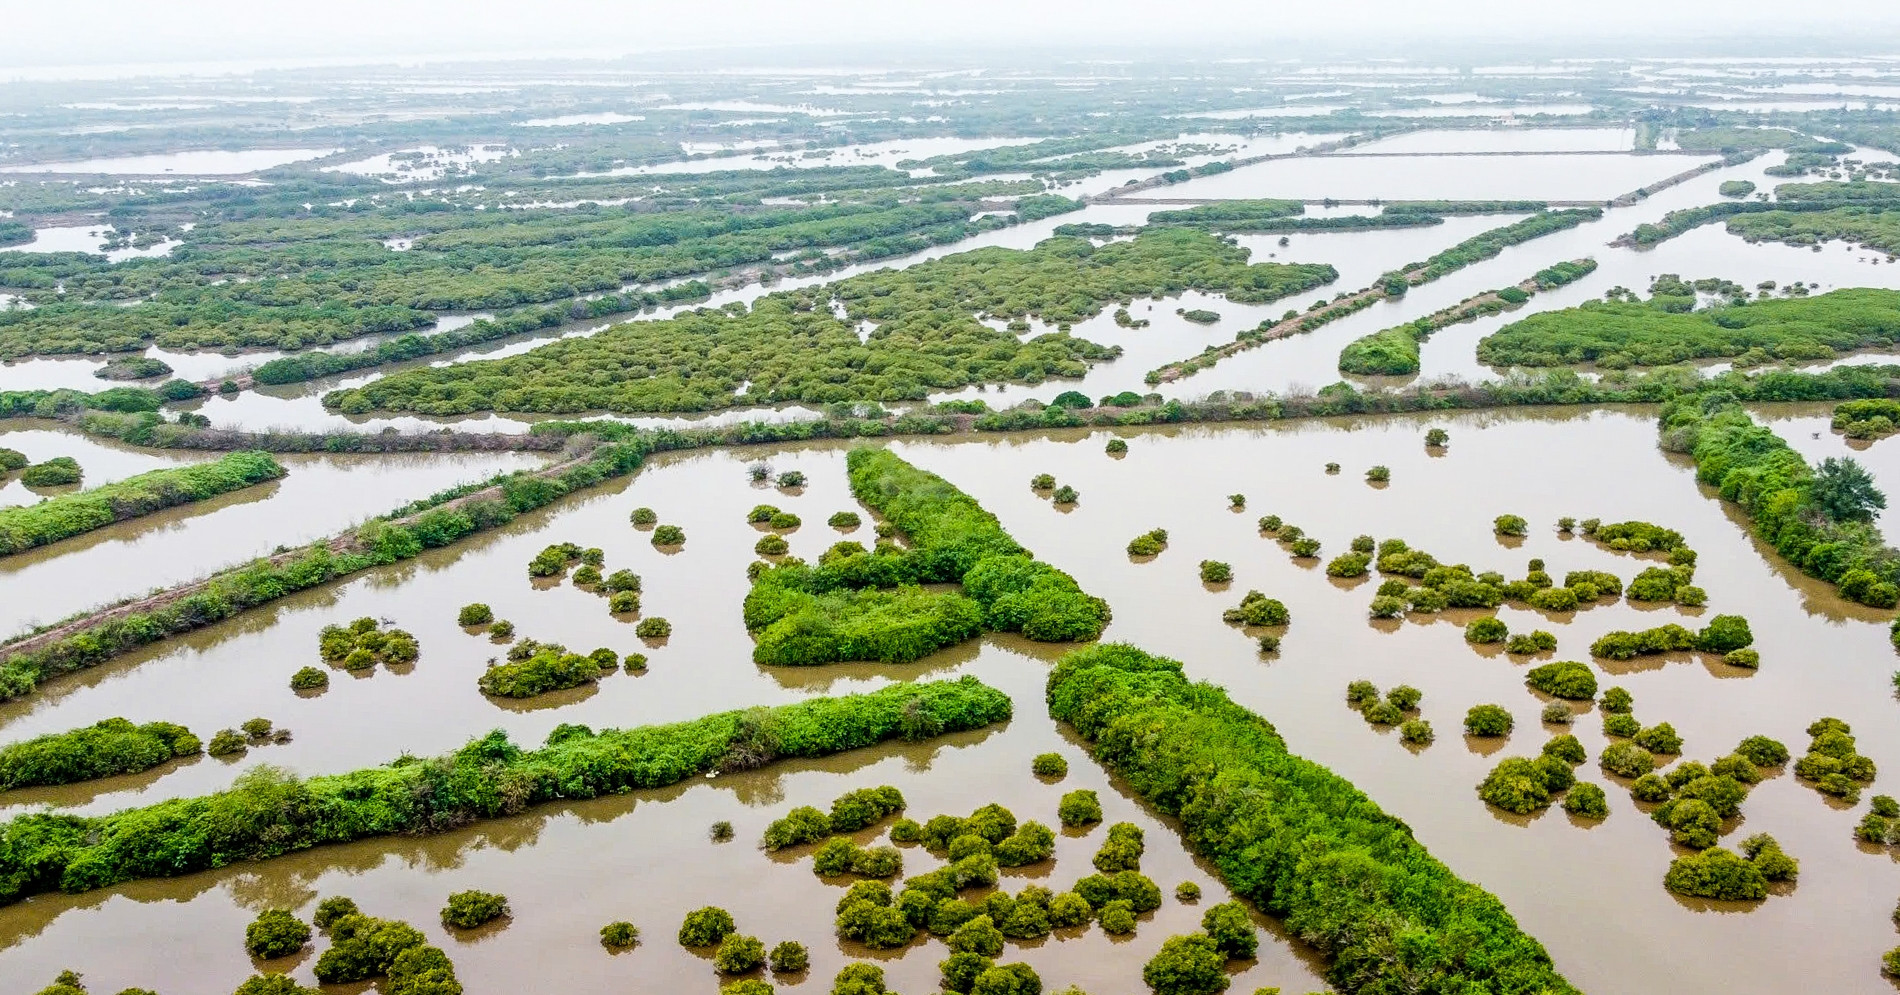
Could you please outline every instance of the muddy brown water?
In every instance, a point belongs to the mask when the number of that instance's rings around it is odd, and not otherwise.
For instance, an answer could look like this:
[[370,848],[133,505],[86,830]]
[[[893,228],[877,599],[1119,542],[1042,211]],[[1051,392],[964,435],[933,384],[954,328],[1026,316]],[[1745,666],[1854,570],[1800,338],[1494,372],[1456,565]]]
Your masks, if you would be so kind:
[[[52,800],[92,813],[220,788],[257,762],[322,773],[448,750],[492,727],[536,744],[560,721],[620,727],[967,672],[1010,692],[1018,710],[1006,728],[523,815],[439,838],[372,841],[171,881],[141,882],[78,896],[43,896],[0,910],[0,989],[34,988],[70,965],[101,991],[137,984],[172,993],[228,993],[251,969],[240,934],[255,909],[350,893],[372,914],[406,918],[446,947],[471,993],[541,990],[555,976],[568,991],[715,991],[710,965],[671,941],[683,912],[708,903],[731,908],[745,933],[810,944],[815,966],[805,979],[773,979],[791,991],[822,992],[852,952],[830,935],[837,886],[752,849],[763,824],[796,804],[820,804],[856,785],[898,784],[919,818],[995,800],[1052,825],[1055,801],[1070,786],[1102,787],[1111,814],[1148,828],[1146,872],[1165,888],[1192,877],[1209,893],[1198,908],[1169,902],[1126,943],[1092,930],[1006,953],[1034,965],[1051,991],[1073,982],[1094,993],[1140,991],[1140,967],[1167,934],[1189,930],[1221,892],[1161,823],[1118,790],[1046,716],[1040,688],[1056,648],[991,637],[910,665],[769,670],[752,665],[738,609],[757,531],[743,522],[753,503],[775,503],[805,520],[787,539],[806,558],[841,538],[869,540],[871,520],[846,537],[823,520],[851,507],[839,443],[812,446],[666,454],[637,476],[564,501],[498,531],[53,684],[42,695],[0,709],[0,735],[9,741],[113,716],[180,721],[203,733],[261,714],[294,731],[292,743],[255,749],[234,764],[208,758],[130,779],[6,798],[10,811]],[[1689,653],[1597,666],[1601,682],[1630,689],[1641,721],[1674,723],[1691,758],[1710,761],[1757,732],[1803,749],[1805,725],[1824,714],[1843,718],[1883,769],[1900,763],[1884,614],[1855,607],[1772,559],[1680,460],[1656,449],[1653,409],[1538,410],[893,442],[898,452],[972,493],[1017,537],[1115,606],[1111,637],[1177,658],[1275,723],[1295,751],[1332,768],[1408,823],[1440,860],[1496,893],[1584,991],[1880,992],[1879,954],[1900,942],[1890,919],[1900,880],[1892,855],[1856,845],[1850,832],[1866,806],[1835,806],[1785,772],[1754,789],[1725,842],[1766,830],[1803,864],[1797,886],[1756,905],[1683,902],[1660,886],[1673,853],[1665,835],[1591,762],[1579,774],[1609,789],[1612,816],[1590,825],[1555,809],[1525,820],[1487,810],[1473,788],[1500,756],[1533,755],[1551,734],[1515,660],[1463,642],[1464,611],[1375,625],[1363,615],[1376,583],[1333,582],[1320,567],[1356,534],[1403,538],[1444,560],[1519,576],[1534,555],[1552,571],[1606,569],[1627,580],[1648,562],[1554,532],[1558,516],[1644,519],[1682,531],[1698,553],[1707,609],[1608,604],[1563,616],[1510,607],[1497,612],[1515,632],[1544,627],[1561,641],[1551,659],[1582,659],[1601,633],[1739,612],[1752,622],[1763,667],[1750,674]],[[477,693],[474,680],[499,647],[454,625],[456,607],[479,599],[533,637],[650,654],[650,670],[532,708],[503,709]],[[590,592],[529,582],[525,564],[545,544],[563,541],[603,547],[608,566],[642,573],[644,611],[673,621],[667,644],[649,649]],[[340,673],[325,694],[301,699],[286,687],[289,673],[316,660],[316,630],[368,613],[416,633],[423,657],[407,672]],[[1343,705],[1346,682],[1416,685],[1438,741],[1412,752]],[[1294,614],[1280,654],[1266,658],[1219,614],[1252,587],[1284,600]],[[507,893],[516,912],[506,929],[450,938],[434,917],[449,892],[472,886]],[[1321,987],[1300,945],[1270,936],[1233,989]],[[933,940],[885,960],[894,991],[930,991],[945,948]],[[1325,542],[1320,561],[1298,561],[1256,532],[1256,517],[1275,512]],[[1458,731],[1465,708],[1502,703],[1519,723],[1503,744],[1468,741]],[[1005,880],[1065,886],[1084,873],[1100,834],[1062,842],[1054,869]],[[663,554],[626,521],[641,504],[688,532],[683,550]],[[749,485],[744,468],[758,458],[811,478],[798,494]],[[600,924],[625,917],[645,932],[639,949],[610,956],[594,940]],[[1039,471],[1079,488],[1082,500],[1062,514],[1027,487]],[[1069,780],[1049,787],[1027,774],[1028,758],[1050,748],[1071,759]],[[1125,542],[1156,526],[1170,530],[1169,548],[1148,563],[1130,562]],[[1490,519],[1508,511],[1531,520],[1529,537],[1501,544]],[[1233,563],[1235,581],[1211,590],[1196,574],[1207,557]],[[1571,727],[1594,757],[1606,742],[1593,710]],[[1450,447],[1434,455],[1420,441],[1430,424],[1450,429]],[[716,818],[734,822],[737,840],[714,846],[705,831]],[[1373,463],[1391,467],[1391,485],[1374,489],[1361,477]],[[1116,433],[1130,441],[1125,459],[1102,452]],[[912,848],[908,871],[934,863]],[[313,955],[292,971],[308,982]]]

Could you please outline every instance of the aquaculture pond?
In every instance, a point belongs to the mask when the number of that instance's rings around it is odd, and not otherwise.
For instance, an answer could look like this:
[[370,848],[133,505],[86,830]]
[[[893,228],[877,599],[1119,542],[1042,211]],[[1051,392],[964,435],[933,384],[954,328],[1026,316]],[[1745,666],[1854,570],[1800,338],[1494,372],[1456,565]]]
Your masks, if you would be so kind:
[[[1898,764],[1885,614],[1846,603],[1773,557],[1678,458],[1658,449],[1654,409],[1553,409],[881,442],[965,490],[1018,540],[1110,603],[1115,618],[1103,636],[1175,658],[1275,724],[1293,752],[1331,768],[1407,823],[1435,857],[1497,895],[1582,990],[1877,991],[1900,874],[1887,852],[1853,839],[1866,802],[1849,806],[1774,768],[1723,828],[1725,845],[1768,831],[1800,862],[1800,878],[1758,902],[1713,903],[1674,897],[1661,882],[1678,849],[1595,758],[1608,743],[1599,709],[1579,703],[1567,727],[1539,722],[1549,698],[1524,686],[1529,667],[1555,660],[1587,660],[1600,685],[1627,688],[1644,724],[1671,723],[1687,757],[1709,763],[1750,735],[1769,735],[1800,753],[1815,718],[1844,719],[1877,766]],[[1016,708],[1006,725],[482,822],[438,837],[383,839],[0,908],[0,976],[37,983],[70,966],[98,988],[225,993],[255,969],[241,942],[245,922],[266,906],[309,912],[321,896],[351,895],[368,914],[407,920],[448,951],[470,993],[529,991],[557,974],[568,991],[715,990],[711,963],[672,940],[684,913],[709,903],[731,910],[742,933],[810,946],[810,972],[770,979],[786,991],[824,992],[847,959],[884,964],[893,991],[931,991],[946,950],[936,939],[877,953],[833,936],[833,907],[851,879],[814,877],[809,846],[764,854],[756,845],[769,821],[860,787],[895,785],[917,821],[994,802],[1052,827],[1064,791],[1097,789],[1109,822],[1132,821],[1146,831],[1142,869],[1168,896],[1127,938],[1089,927],[1007,947],[1001,959],[1033,965],[1048,990],[1136,991],[1141,962],[1225,896],[1216,875],[1185,853],[1173,828],[1102,771],[1044,708],[1043,677],[1065,646],[991,635],[907,664],[759,667],[740,614],[755,543],[776,531],[793,555],[813,559],[841,538],[870,542],[877,518],[848,491],[842,442],[660,454],[636,475],[572,496],[496,530],[55,681],[0,710],[0,728],[11,741],[113,718],[180,722],[203,736],[260,715],[293,735],[234,758],[200,757],[121,778],[0,794],[10,812],[53,801],[88,814],[219,789],[261,763],[319,775],[452,750],[492,727],[531,747],[564,723],[626,727],[968,674],[1010,694]],[[1704,608],[1610,599],[1576,612],[1454,609],[1375,622],[1366,613],[1381,577],[1330,578],[1322,566],[1359,535],[1403,540],[1445,562],[1519,578],[1535,557],[1551,572],[1606,570],[1624,581],[1664,561],[1556,530],[1561,517],[1648,521],[1679,532],[1695,551]],[[525,700],[483,696],[476,679],[509,646],[457,621],[461,606],[480,601],[522,637],[646,656],[645,669]],[[1508,815],[1481,802],[1474,788],[1501,758],[1530,755],[1566,731],[1590,753],[1577,775],[1608,790],[1609,818]],[[1755,671],[1691,651],[1614,662],[1590,657],[1600,635],[1673,623],[1696,629],[1720,613],[1747,617],[1761,658]],[[365,615],[415,635],[418,660],[348,672],[319,656],[319,630]],[[559,542],[601,549],[601,569],[640,575],[639,613],[610,614],[606,594],[575,584],[574,567],[536,580],[528,563]],[[1316,990],[1325,966],[1266,924],[1258,962],[1235,962],[1234,989]],[[1436,740],[1420,748],[1345,704],[1348,682],[1415,686]],[[1054,861],[1003,873],[1002,886],[1066,888],[1085,873],[1106,829],[1058,834]],[[512,918],[470,933],[439,926],[435,914],[449,893],[474,888],[508,895]],[[1515,633],[1548,630],[1557,648],[1528,657],[1465,641],[1465,623],[1493,613]],[[1285,603],[1291,624],[1262,630],[1221,621],[1250,589]],[[1462,736],[1467,709],[1498,704],[1516,719],[1507,738]],[[1258,526],[1270,514],[1322,543],[1317,557],[1298,558]],[[661,547],[628,520],[638,507],[685,531],[684,545]],[[642,929],[640,945],[611,955],[596,940],[600,926],[624,918]],[[1053,784],[1030,774],[1031,757],[1052,750],[1067,757],[1068,776]],[[1130,557],[1128,540],[1158,527],[1168,532],[1159,555]],[[290,674],[308,665],[330,676],[322,693],[291,691]],[[1042,472],[1078,493],[1065,505],[1029,485]],[[798,516],[798,525],[747,522],[761,503]],[[758,466],[805,475],[798,487],[752,480]],[[1524,537],[1495,535],[1493,518],[1511,513],[1529,522]],[[311,982],[309,955],[265,965]],[[938,858],[905,846],[907,875],[938,866]],[[667,618],[671,635],[642,640],[637,619]],[[1231,581],[1204,583],[1201,560],[1228,562]],[[1171,897],[1184,879],[1203,888],[1196,906]],[[826,522],[840,510],[862,518],[849,532]],[[1447,446],[1426,448],[1427,428],[1447,429]],[[730,843],[708,837],[717,821],[733,824]],[[1262,654],[1258,635],[1279,634],[1279,650]],[[852,838],[880,840],[888,820]]]

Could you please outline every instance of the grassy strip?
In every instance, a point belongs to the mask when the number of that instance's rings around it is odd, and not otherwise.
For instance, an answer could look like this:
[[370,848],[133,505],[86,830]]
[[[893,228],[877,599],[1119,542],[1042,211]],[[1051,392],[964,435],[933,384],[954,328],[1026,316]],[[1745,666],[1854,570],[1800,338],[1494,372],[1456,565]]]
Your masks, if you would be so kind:
[[10,653],[0,660],[0,700],[11,700],[30,693],[47,678],[95,666],[113,657],[171,636],[203,628],[277,599],[374,567],[400,561],[504,524],[523,512],[542,507],[575,490],[635,471],[650,450],[637,440],[599,446],[586,458],[564,466],[552,476],[524,472],[504,478],[489,496],[464,497],[454,504],[438,506],[399,522],[379,518],[335,539],[220,573],[207,580],[156,596],[145,610],[113,614],[27,651]]
[[109,718],[90,726],[59,733],[48,734],[0,748],[0,791],[33,786],[62,785],[151,769],[176,757],[197,755],[203,749],[200,739],[183,726],[161,721],[137,725],[123,718]]
[[1856,287],[1811,297],[1756,300],[1683,313],[1670,309],[1673,296],[1663,295],[1650,301],[1590,301],[1580,306],[1533,314],[1482,339],[1477,346],[1477,360],[1491,366],[1555,366],[1591,362],[1616,370],[1630,366],[1662,366],[1694,359],[1740,357],[1767,362],[1773,359],[1825,359],[1847,350],[1890,346],[1900,340],[1900,291]]
[[1601,209],[1591,208],[1538,213],[1514,223],[1483,232],[1427,259],[1382,275],[1373,286],[1316,306],[1303,315],[1290,312],[1280,322],[1264,321],[1255,329],[1240,333],[1232,343],[1204,348],[1199,355],[1149,370],[1144,379],[1151,386],[1184,378],[1212,366],[1223,359],[1280,338],[1310,331],[1371,306],[1382,300],[1403,295],[1408,288],[1426,283],[1475,263],[1498,255],[1503,249],[1557,231],[1565,230],[1601,217]]
[[1701,481],[1712,486],[1751,517],[1755,534],[1803,572],[1835,585],[1841,597],[1880,609],[1900,605],[1900,551],[1888,546],[1872,520],[1871,481],[1862,490],[1842,482],[1843,464],[1828,459],[1818,473],[1775,432],[1754,422],[1733,396],[1712,392],[1700,397],[1682,398],[1665,405],[1660,421],[1664,448],[1691,454]]
[[1530,241],[1541,236],[1573,228],[1586,222],[1600,220],[1603,211],[1598,208],[1578,208],[1538,213],[1508,225],[1482,232],[1428,258],[1425,262],[1408,265],[1397,272],[1413,285],[1427,283],[1478,262],[1497,256],[1506,248]]
[[[854,495],[899,528],[910,541],[907,549],[882,541],[875,550],[841,549],[822,558],[816,567],[794,559],[758,570],[744,607],[746,625],[756,635],[755,662],[772,665],[812,665],[851,660],[907,662],[988,631],[1016,631],[1038,641],[1082,641],[1097,638],[1111,617],[1107,603],[1085,594],[1068,574],[1035,560],[973,499],[938,476],[918,469],[886,449],[858,448],[846,455]],[[964,593],[924,591],[918,584],[958,583]]]
[[707,298],[712,291],[705,282],[697,280],[652,291],[612,295],[520,311],[490,319],[482,319],[462,328],[428,335],[408,334],[380,343],[373,349],[344,354],[313,351],[267,361],[252,371],[252,378],[259,384],[277,385],[310,381],[318,378],[443,353],[520,334],[551,328],[565,323],[642,310],[646,308]]
[[1179,818],[1187,842],[1216,864],[1230,888],[1283,920],[1289,931],[1330,958],[1329,982],[1343,992],[1574,993],[1540,944],[1523,932],[1495,896],[1459,878],[1417,843],[1404,823],[1384,813],[1358,789],[1326,768],[1292,755],[1270,725],[1211,685],[1189,683],[1177,661],[1154,657],[1123,643],[1079,649],[1060,660],[1047,681],[1050,715],[1071,724],[1093,747],[1093,755],[1162,812]]
[[405,757],[380,768],[302,779],[268,765],[251,769],[229,790],[90,818],[33,812],[0,824],[0,904],[53,890],[81,892],[131,880],[172,876],[377,836],[445,831],[480,819],[506,816],[544,802],[591,798],[665,786],[711,772],[753,769],[778,759],[824,756],[899,738],[916,739],[988,726],[1011,716],[1009,696],[967,677],[954,681],[893,685],[868,694],[818,699],[772,708],[725,712],[682,723],[593,732],[584,726],[560,725],[540,750],[523,750],[498,729],[449,755],[427,760]]
[[52,543],[118,522],[234,491],[286,476],[287,470],[268,453],[249,451],[232,453],[214,462],[148,472],[100,487],[48,499],[37,504],[0,509],[0,555],[9,555]]
[[1355,340],[1342,349],[1338,366],[1342,373],[1365,375],[1408,375],[1420,371],[1420,346],[1432,334],[1445,327],[1519,307],[1537,292],[1568,284],[1594,271],[1598,267],[1594,259],[1582,259],[1549,267],[1530,279],[1511,287],[1475,295],[1455,305],[1407,324],[1373,333]]

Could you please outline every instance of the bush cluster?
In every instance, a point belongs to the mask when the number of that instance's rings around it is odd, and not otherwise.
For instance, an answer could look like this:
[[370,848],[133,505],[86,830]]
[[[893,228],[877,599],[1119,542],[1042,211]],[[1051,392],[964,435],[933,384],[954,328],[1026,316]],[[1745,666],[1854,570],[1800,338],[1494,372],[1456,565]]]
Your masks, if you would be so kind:
[[1353,578],[1367,575],[1373,557],[1367,552],[1354,550],[1335,557],[1327,563],[1325,570],[1329,576],[1344,578]]
[[1711,846],[1695,854],[1674,859],[1665,875],[1664,884],[1670,891],[1693,897],[1721,900],[1759,900],[1766,897],[1768,882],[1793,880],[1798,874],[1798,862],[1784,853],[1776,841],[1766,834],[1756,834],[1743,842],[1741,856],[1720,847]]
[[379,664],[398,665],[413,663],[419,658],[419,646],[413,635],[401,629],[382,630],[376,618],[363,617],[355,620],[347,627],[332,625],[325,626],[319,633],[319,651],[324,660],[348,670],[363,670]]
[[314,965],[316,980],[325,984],[343,984],[383,977],[387,978],[378,988],[390,995],[421,995],[460,990],[451,962],[441,949],[427,944],[422,934],[406,923],[369,917],[354,912],[334,920],[328,927],[331,943]]
[[509,903],[504,895],[476,890],[465,890],[450,895],[440,914],[443,926],[467,929],[475,928],[510,915]]
[[1607,773],[1626,778],[1637,778],[1654,770],[1656,765],[1654,754],[1640,746],[1626,740],[1609,744],[1600,754],[1599,762],[1603,770]]
[[267,909],[260,913],[247,927],[245,933],[245,948],[254,957],[269,959],[287,956],[300,950],[311,940],[312,928],[286,909]]
[[72,458],[63,456],[53,458],[41,463],[28,466],[21,470],[19,478],[24,485],[31,487],[49,487],[70,485],[79,483],[83,476],[83,471],[79,463]]
[[[1301,937],[1333,961],[1336,985],[1399,990],[1567,990],[1541,947],[1520,931],[1502,904],[1431,857],[1404,826],[1343,780],[1311,762],[1292,756],[1271,726],[1208,685],[1189,682],[1179,664],[1120,644],[1079,649],[1060,660],[1047,681],[1050,712],[1093,744],[1094,756],[1182,826],[1182,831],[1215,866],[1238,896],[1283,919],[1301,922]],[[1448,952],[1447,956],[1403,964],[1387,956],[1400,928],[1417,940]],[[1347,859],[1313,859],[1316,848],[1351,854]]]
[[123,718],[109,718],[88,726],[62,733],[48,734],[0,747],[0,791],[26,787],[68,784],[151,769],[177,757],[196,755],[203,748],[200,739],[183,726],[164,721],[136,725]]
[[1088,789],[1079,789],[1065,793],[1062,797],[1058,807],[1058,814],[1061,824],[1066,827],[1078,827],[1099,823],[1103,818],[1103,811],[1095,791]]
[[296,691],[317,691],[328,687],[330,680],[328,673],[315,667],[306,666],[293,673],[289,683],[291,688]]
[[1223,611],[1223,620],[1228,623],[1264,627],[1286,626],[1290,624],[1290,613],[1284,603],[1255,590],[1249,590],[1238,605]]
[[1794,770],[1797,777],[1809,782],[1820,791],[1843,798],[1851,802],[1858,800],[1860,785],[1872,782],[1876,773],[1875,763],[1869,758],[1857,753],[1855,740],[1847,723],[1835,718],[1821,718],[1806,728],[1811,740],[1807,753],[1795,761]]
[[1510,757],[1500,761],[1478,786],[1479,797],[1487,803],[1506,811],[1522,815],[1548,808],[1554,796],[1569,789],[1576,782],[1570,764],[1556,756],[1546,754],[1536,758]]
[[1465,626],[1464,637],[1467,642],[1478,645],[1504,642],[1509,636],[1508,625],[1498,618],[1487,616],[1472,621]]
[[1527,655],[1554,650],[1557,644],[1555,635],[1545,630],[1535,630],[1531,632],[1511,635],[1506,642],[1506,652],[1512,654]]
[[766,850],[773,851],[791,846],[821,841],[834,834],[852,832],[871,826],[904,809],[905,801],[900,791],[890,785],[872,788],[854,789],[834,799],[829,814],[810,806],[799,806],[767,826],[762,843]]
[[563,575],[569,567],[581,561],[583,549],[570,541],[546,546],[530,560],[528,571],[530,577],[543,578]]
[[525,639],[510,648],[507,662],[491,664],[478,678],[478,688],[485,694],[498,697],[527,698],[592,682],[618,667],[619,657],[605,647],[585,656],[570,652],[560,644],[543,644],[531,639]]
[[1066,760],[1060,753],[1039,753],[1032,761],[1032,772],[1040,777],[1059,779],[1065,776],[1068,770],[1068,764]]
[[1134,538],[1127,544],[1127,554],[1132,557],[1150,557],[1158,555],[1165,548],[1168,541],[1168,534],[1166,530],[1157,528]]
[[1217,584],[1230,582],[1233,576],[1231,565],[1222,561],[1204,560],[1199,563],[1199,576],[1203,583]]
[[1698,633],[1674,623],[1634,632],[1614,631],[1601,636],[1591,646],[1593,656],[1615,660],[1625,660],[1641,655],[1694,650],[1723,654],[1742,649],[1752,643],[1752,633],[1745,618],[1735,615],[1717,615]]
[[1558,698],[1569,700],[1589,700],[1595,697],[1597,690],[1597,681],[1594,673],[1588,665],[1577,661],[1559,661],[1532,668],[1526,673],[1526,684],[1532,688]]
[[689,912],[683,919],[677,934],[678,943],[684,947],[714,947],[736,931],[736,925],[730,913],[718,907],[706,906]]
[[622,949],[634,946],[639,941],[640,931],[633,923],[625,921],[616,921],[603,926],[600,931],[600,943],[610,949]]
[[1470,735],[1484,737],[1503,736],[1509,734],[1514,725],[1514,720],[1509,711],[1497,704],[1480,704],[1469,709],[1464,721],[1465,732]]

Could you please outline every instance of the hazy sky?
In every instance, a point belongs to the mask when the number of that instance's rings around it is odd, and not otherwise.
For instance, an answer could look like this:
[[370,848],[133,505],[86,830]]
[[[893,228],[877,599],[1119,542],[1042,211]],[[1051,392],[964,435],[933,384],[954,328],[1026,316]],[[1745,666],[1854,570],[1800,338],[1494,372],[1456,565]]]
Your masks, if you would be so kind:
[[46,66],[231,61],[250,63],[478,54],[591,55],[723,46],[929,44],[956,46],[1011,44],[1254,46],[1262,56],[1298,55],[1286,45],[1302,38],[1520,39],[1546,45],[1628,34],[1657,42],[1713,33],[1767,37],[1784,30],[1841,37],[1861,51],[1900,36],[1900,1],[1840,0],[1801,4],[1747,0],[1599,0],[1588,3],[1541,3],[1522,0],[1298,0],[930,0],[510,0],[0,0],[0,74]]

